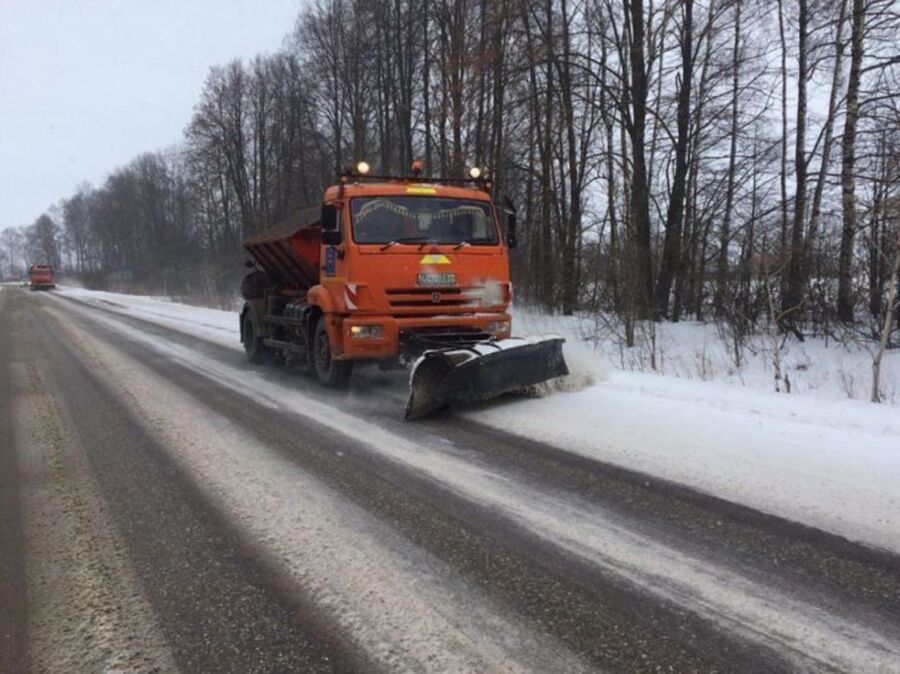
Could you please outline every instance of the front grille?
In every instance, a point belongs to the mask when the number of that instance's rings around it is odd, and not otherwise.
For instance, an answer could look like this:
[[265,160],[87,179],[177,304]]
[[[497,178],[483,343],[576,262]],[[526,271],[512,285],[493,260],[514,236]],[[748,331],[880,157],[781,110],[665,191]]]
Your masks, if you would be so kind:
[[458,307],[475,306],[474,302],[470,300],[458,299],[444,299],[443,297],[438,301],[430,300],[398,300],[389,302],[392,307],[428,307],[432,306],[436,307],[447,306]]
[[471,297],[467,293],[478,293],[481,288],[463,288],[453,287],[441,288],[437,287],[431,288],[414,288],[390,289],[386,290],[389,303],[392,308],[425,308],[432,307],[437,309],[444,308],[474,308],[480,305],[479,296]]

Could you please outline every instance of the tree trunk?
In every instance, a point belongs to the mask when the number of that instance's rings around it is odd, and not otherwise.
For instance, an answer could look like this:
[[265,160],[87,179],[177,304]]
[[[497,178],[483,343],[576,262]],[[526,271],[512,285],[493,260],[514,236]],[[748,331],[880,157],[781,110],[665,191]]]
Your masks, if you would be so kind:
[[422,6],[422,14],[424,41],[423,57],[424,61],[423,70],[423,120],[425,140],[425,175],[431,175],[435,172],[432,160],[432,139],[430,93],[430,54],[432,46],[430,40],[430,16],[429,9],[431,5],[430,0],[425,0]]
[[780,153],[781,222],[779,258],[782,265],[787,258],[788,202],[787,189],[787,164],[788,124],[787,101],[787,47],[785,33],[785,25],[783,0],[778,0],[778,13],[779,35],[781,51],[781,82],[782,86],[781,99],[782,127]]
[[656,310],[658,316],[667,316],[669,312],[669,300],[673,279],[680,260],[681,238],[688,169],[688,151],[690,140],[690,109],[693,66],[693,0],[682,0],[682,30],[680,42],[681,52],[681,80],[678,95],[677,124],[677,137],[675,145],[675,168],[667,211],[662,259],[656,287]]
[[842,145],[842,170],[841,174],[843,223],[839,267],[838,304],[837,309],[839,320],[846,322],[852,322],[854,315],[852,269],[854,242],[856,231],[855,152],[857,125],[859,110],[859,95],[864,44],[865,12],[865,0],[853,0],[851,43],[851,60],[847,98],[845,124]]
[[639,317],[646,318],[652,314],[653,276],[649,206],[650,197],[645,156],[645,142],[648,86],[644,42],[645,38],[643,0],[623,0],[632,31],[630,43],[630,83],[628,93],[632,109],[631,119],[628,128],[632,153],[631,221],[633,233],[635,276],[631,292]]
[[817,234],[827,173],[830,162],[833,139],[834,120],[837,114],[839,89],[840,89],[843,69],[843,31],[848,0],[842,0],[836,29],[835,50],[835,58],[829,102],[828,114],[825,124],[825,131],[823,143],[822,156],[813,196],[808,228],[804,240],[804,250],[802,258],[804,267],[802,271],[804,278],[809,278],[809,271],[806,267],[810,258],[810,249]]
[[800,335],[798,324],[801,317],[805,291],[804,231],[807,197],[806,185],[808,162],[805,150],[806,140],[808,62],[808,29],[809,23],[808,0],[799,0],[798,30],[799,34],[798,55],[798,77],[795,161],[796,188],[791,236],[790,257],[786,292],[782,304],[783,325],[789,327],[795,334]]
[[[580,176],[581,172],[578,160],[578,143],[576,136],[573,88],[571,70],[571,49],[567,8],[566,0],[561,1],[562,42],[563,50],[560,71],[560,87],[561,109],[566,130],[569,182],[569,208],[564,219],[565,235],[562,260],[563,266],[562,310],[564,315],[572,315],[577,307],[578,295],[578,273],[582,215]],[[582,138],[583,143],[589,142],[587,138]]]
[[727,286],[729,278],[729,248],[731,240],[731,223],[734,203],[738,126],[738,99],[739,93],[741,14],[742,4],[741,0],[735,0],[735,29],[732,56],[732,100],[729,159],[726,192],[725,209],[720,230],[720,245],[716,268],[716,289],[714,297],[714,308],[717,316],[722,316],[725,312],[725,303],[728,292]]
[[[619,225],[616,207],[616,188],[614,159],[615,155],[614,144],[614,120],[607,105],[607,73],[606,68],[601,68],[600,77],[600,108],[605,130],[606,151],[605,155],[607,216],[609,223],[609,246],[606,267],[606,280],[612,299],[612,310],[618,312],[622,310],[621,292],[619,274],[619,257],[621,253],[619,246]],[[601,39],[601,58],[604,64],[607,62],[607,44],[605,39]]]
[[[871,397],[871,401],[875,403],[881,402],[880,381],[883,356],[888,344],[890,333],[892,329],[893,315],[896,308],[898,287],[900,272],[900,230],[898,230],[895,245],[894,257],[889,278],[889,287],[886,299],[886,308],[881,331],[878,348],[873,359],[873,381]],[[888,251],[882,250],[882,255],[886,255]]]

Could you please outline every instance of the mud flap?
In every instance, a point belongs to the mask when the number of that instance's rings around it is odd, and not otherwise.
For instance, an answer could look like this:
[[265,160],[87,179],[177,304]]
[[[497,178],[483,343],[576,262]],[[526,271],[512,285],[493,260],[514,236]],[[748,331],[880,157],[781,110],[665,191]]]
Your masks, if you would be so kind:
[[485,401],[506,393],[522,389],[569,373],[562,352],[563,337],[551,337],[520,339],[515,338],[478,344],[469,347],[434,350],[425,352],[414,365],[410,379],[410,394],[405,415],[408,420],[420,419],[448,406]]

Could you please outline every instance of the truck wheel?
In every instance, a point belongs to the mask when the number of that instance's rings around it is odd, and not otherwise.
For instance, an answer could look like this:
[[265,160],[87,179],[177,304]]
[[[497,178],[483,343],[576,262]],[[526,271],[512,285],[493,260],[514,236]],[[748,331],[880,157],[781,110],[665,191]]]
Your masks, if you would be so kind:
[[261,364],[267,362],[270,358],[271,354],[271,350],[263,344],[263,340],[259,336],[254,322],[248,315],[244,321],[243,341],[246,355],[249,362],[256,364]]
[[315,331],[313,343],[313,362],[315,373],[319,382],[326,387],[336,389],[342,389],[347,388],[352,371],[353,361],[337,361],[332,359],[331,347],[324,316],[321,316],[318,321]]

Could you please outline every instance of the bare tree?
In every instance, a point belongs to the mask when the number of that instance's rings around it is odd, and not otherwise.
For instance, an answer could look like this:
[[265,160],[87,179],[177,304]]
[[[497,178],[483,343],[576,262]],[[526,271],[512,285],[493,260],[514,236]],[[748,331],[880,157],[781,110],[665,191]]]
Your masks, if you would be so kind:
[[856,144],[862,64],[864,53],[864,39],[866,4],[864,0],[854,0],[851,16],[851,55],[846,107],[846,113],[842,144],[842,169],[841,174],[842,192],[843,224],[840,255],[838,303],[838,314],[840,319],[846,322],[853,321],[854,308],[851,273],[853,250],[856,228],[856,205],[855,182]]
[[741,0],[734,2],[734,38],[732,52],[732,79],[730,144],[724,212],[720,232],[720,243],[717,261],[716,288],[714,304],[717,315],[722,316],[725,310],[725,298],[729,269],[729,248],[731,241],[731,222],[733,214],[734,203],[739,115],[741,24]]
[[12,278],[16,277],[21,272],[24,267],[24,260],[22,259],[24,244],[24,236],[19,228],[11,227],[6,227],[0,234],[0,247],[3,251],[3,265],[0,269],[0,275],[6,275]]
[[676,270],[680,264],[681,238],[687,184],[688,166],[688,153],[690,142],[690,123],[692,84],[694,64],[693,11],[693,0],[685,0],[681,5],[681,27],[679,33],[679,43],[681,55],[681,77],[678,85],[677,136],[675,142],[675,167],[669,199],[665,224],[665,237],[656,289],[656,309],[659,315],[667,316],[669,312],[669,302],[672,284]]

